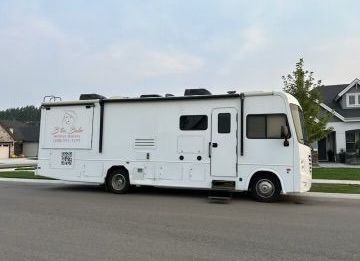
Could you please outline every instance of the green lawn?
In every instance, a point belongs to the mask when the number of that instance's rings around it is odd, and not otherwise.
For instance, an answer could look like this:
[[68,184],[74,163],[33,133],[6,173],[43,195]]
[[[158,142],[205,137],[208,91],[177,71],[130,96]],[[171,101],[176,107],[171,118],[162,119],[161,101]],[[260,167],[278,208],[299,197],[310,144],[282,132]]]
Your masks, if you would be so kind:
[[336,193],[343,193],[356,194],[360,194],[360,185],[355,185],[337,184],[312,184],[311,191],[312,192],[317,192]]
[[360,168],[314,168],[313,171],[313,179],[325,179],[344,180],[360,180]]
[[48,178],[40,176],[35,176],[34,171],[7,171],[5,172],[0,172],[0,178],[15,178],[32,179],[51,179],[49,178]]

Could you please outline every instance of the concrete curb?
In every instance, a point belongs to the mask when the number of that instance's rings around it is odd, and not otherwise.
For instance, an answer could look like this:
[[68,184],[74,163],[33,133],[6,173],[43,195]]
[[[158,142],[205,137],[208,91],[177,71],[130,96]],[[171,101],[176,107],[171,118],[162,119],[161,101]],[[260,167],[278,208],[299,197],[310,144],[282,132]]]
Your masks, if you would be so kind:
[[312,182],[314,184],[339,184],[356,185],[360,185],[360,181],[356,180],[335,180],[319,179],[313,179]]
[[304,192],[306,193],[298,194],[294,194],[294,196],[296,196],[306,198],[325,198],[342,199],[360,199],[360,194],[356,194],[338,193],[333,193],[315,192]]

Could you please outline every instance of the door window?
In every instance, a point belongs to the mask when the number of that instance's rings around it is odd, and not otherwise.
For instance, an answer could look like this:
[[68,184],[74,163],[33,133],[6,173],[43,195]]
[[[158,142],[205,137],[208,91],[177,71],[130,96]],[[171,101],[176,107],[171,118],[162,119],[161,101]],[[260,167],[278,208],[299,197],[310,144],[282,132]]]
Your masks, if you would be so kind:
[[231,114],[229,113],[219,113],[218,116],[218,133],[227,134],[225,133],[230,133],[231,127]]

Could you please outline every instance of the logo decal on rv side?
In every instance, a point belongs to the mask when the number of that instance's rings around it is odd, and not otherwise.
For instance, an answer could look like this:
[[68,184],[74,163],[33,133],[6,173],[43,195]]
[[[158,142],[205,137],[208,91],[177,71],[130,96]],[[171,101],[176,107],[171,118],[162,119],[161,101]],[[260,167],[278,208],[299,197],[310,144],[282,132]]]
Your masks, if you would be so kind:
[[66,110],[63,115],[62,120],[61,126],[56,126],[52,129],[51,134],[53,136],[55,144],[56,143],[61,143],[65,142],[76,143],[80,142],[80,134],[84,132],[83,128],[77,126],[77,117],[78,119],[76,112],[71,110]]

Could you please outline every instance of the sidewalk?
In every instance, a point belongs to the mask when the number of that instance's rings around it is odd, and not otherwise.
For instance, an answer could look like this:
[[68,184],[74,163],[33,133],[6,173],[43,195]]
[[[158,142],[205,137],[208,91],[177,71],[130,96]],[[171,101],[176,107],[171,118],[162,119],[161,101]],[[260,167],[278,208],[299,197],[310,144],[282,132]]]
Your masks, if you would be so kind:
[[340,163],[323,162],[319,162],[319,166],[314,166],[314,168],[319,168],[317,167],[324,168],[360,168],[360,165],[352,165]]
[[14,182],[29,183],[48,184],[61,184],[68,185],[66,184],[81,185],[97,185],[99,184],[82,182],[77,182],[58,180],[39,179],[30,179],[12,178],[0,178],[0,182]]
[[16,158],[14,159],[1,159],[0,162],[0,169],[12,168],[25,167],[36,167],[37,165],[37,160],[30,159],[24,158]]

